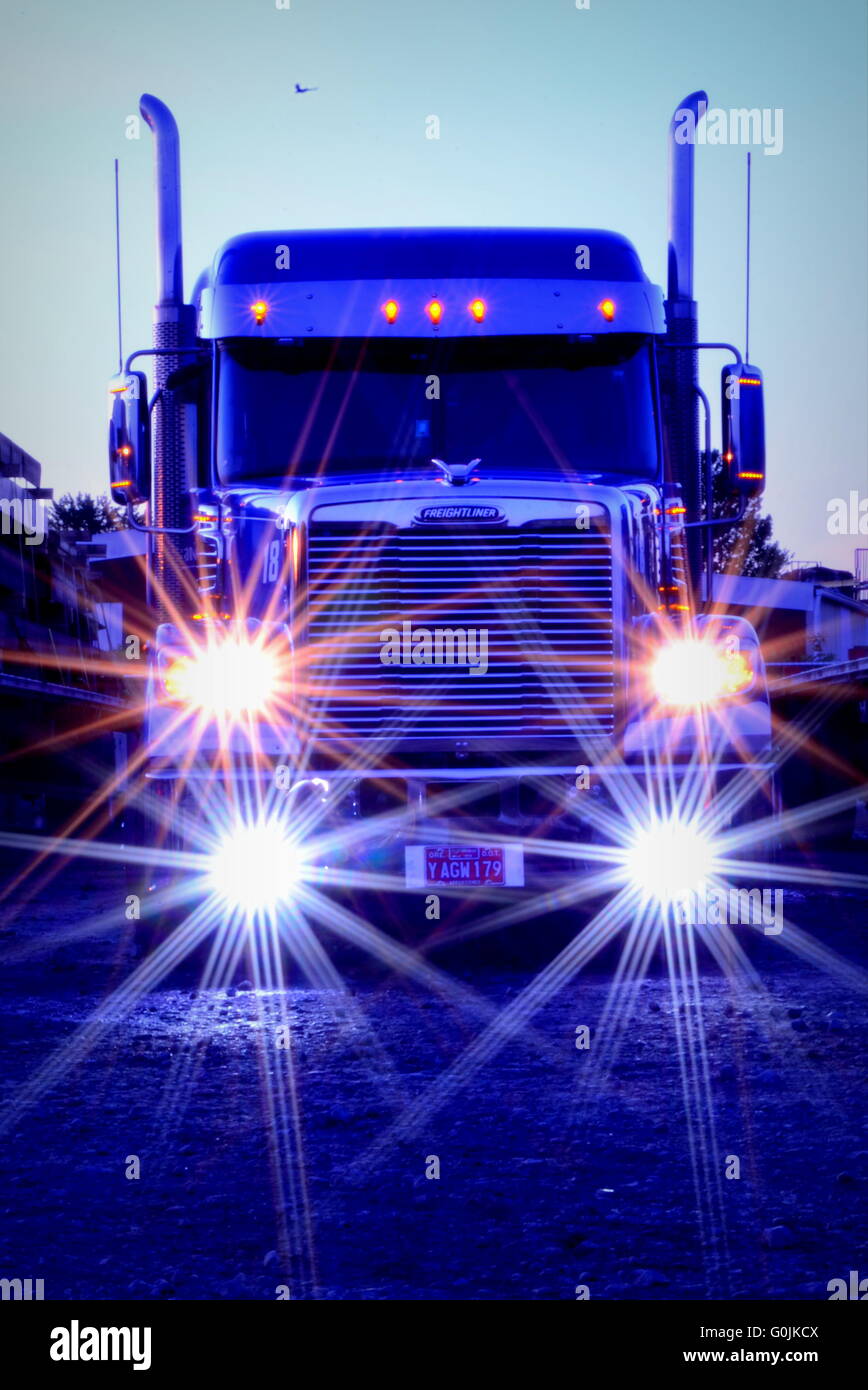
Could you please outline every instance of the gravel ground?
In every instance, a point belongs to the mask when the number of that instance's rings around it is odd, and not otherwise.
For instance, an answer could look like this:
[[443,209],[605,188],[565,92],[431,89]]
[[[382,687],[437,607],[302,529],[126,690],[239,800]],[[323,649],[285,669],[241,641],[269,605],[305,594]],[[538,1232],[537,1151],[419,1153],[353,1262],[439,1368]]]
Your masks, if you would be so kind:
[[[266,994],[242,987],[202,992],[176,984],[145,996],[127,1014],[72,1039],[132,968],[123,929],[99,927],[126,891],[119,869],[72,864],[47,890],[12,916],[2,938],[4,1128],[0,1148],[0,1277],[44,1278],[46,1299],[276,1299],[574,1299],[578,1286],[603,1299],[826,1299],[828,1280],[868,1269],[868,1121],[865,1108],[865,897],[808,892],[787,904],[792,918],[849,961],[850,974],[833,975],[764,941],[752,955],[757,979],[729,981],[712,961],[701,961],[698,988],[675,996],[659,967],[633,991],[600,967],[567,985],[534,1016],[533,1029],[506,1039],[496,1055],[451,1088],[440,1082],[437,1107],[419,1108],[415,1129],[391,1127],[444,1076],[485,1025],[473,1011],[415,983],[347,968],[347,992],[299,987]],[[482,962],[453,950],[448,965],[497,1012],[509,1007],[539,969],[539,958],[505,965],[491,948]],[[579,1026],[590,1027],[590,1047],[575,1046]],[[865,864],[852,854],[843,867],[859,873]]]

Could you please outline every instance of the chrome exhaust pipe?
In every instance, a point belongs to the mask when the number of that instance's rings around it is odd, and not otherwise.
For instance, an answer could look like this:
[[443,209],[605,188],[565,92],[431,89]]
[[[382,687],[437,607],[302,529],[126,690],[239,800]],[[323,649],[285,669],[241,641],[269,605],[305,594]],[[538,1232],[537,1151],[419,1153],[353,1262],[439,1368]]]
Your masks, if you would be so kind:
[[[161,530],[181,530],[187,523],[190,481],[187,476],[184,407],[166,386],[170,374],[183,363],[182,351],[193,344],[192,307],[184,305],[181,218],[180,149],[178,126],[172,113],[162,101],[147,93],[140,99],[140,112],[155,137],[155,176],[157,228],[157,301],[154,312],[153,345],[164,354],[155,357],[154,379],[158,395],[155,410],[153,485],[153,525]],[[181,577],[183,565],[178,538],[170,534],[153,535],[152,563],[149,579],[152,603],[160,620],[176,620],[183,589]]]
[[140,113],[155,136],[155,172],[157,223],[157,264],[158,308],[180,307],[183,303],[183,269],[181,223],[180,148],[178,127],[172,112],[162,101],[150,94],[143,94],[140,100]]
[[[668,251],[666,315],[667,343],[681,350],[665,351],[660,380],[667,399],[667,471],[670,479],[680,484],[688,521],[701,520],[702,488],[699,445],[698,354],[689,347],[698,341],[698,309],[693,297],[694,248],[694,168],[696,127],[708,108],[707,93],[698,90],[687,97],[677,108],[670,122],[668,138]],[[695,603],[701,581],[702,551],[700,532],[694,528],[686,532],[688,570]],[[678,139],[680,129],[686,138]]]
[[[695,130],[708,108],[708,99],[705,91],[697,91],[688,96],[675,111],[669,126],[668,269],[667,298],[671,301],[693,301],[694,224],[694,176]],[[678,140],[676,133],[680,127],[688,125],[687,112],[693,117],[690,123],[691,138],[683,141]]]

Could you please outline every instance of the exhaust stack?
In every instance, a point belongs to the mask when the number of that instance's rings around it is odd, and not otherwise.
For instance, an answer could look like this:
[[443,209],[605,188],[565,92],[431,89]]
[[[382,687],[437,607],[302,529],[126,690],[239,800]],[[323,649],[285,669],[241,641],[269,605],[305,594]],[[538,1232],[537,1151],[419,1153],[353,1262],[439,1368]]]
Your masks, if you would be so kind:
[[[165,386],[170,375],[181,363],[181,350],[192,345],[192,307],[184,305],[181,223],[180,155],[178,127],[170,109],[157,98],[146,93],[140,99],[140,112],[155,137],[155,178],[157,225],[157,301],[154,312],[153,344],[156,349],[179,349],[179,353],[155,357],[155,382],[159,398],[155,410],[154,482],[152,524],[158,528],[181,529],[186,525],[189,482],[187,477],[184,407]],[[153,538],[153,600],[161,619],[174,617],[170,610],[180,601],[182,563],[176,535],[156,534]]]
[[[708,106],[706,92],[697,91],[686,98],[673,115],[669,131],[669,183],[668,228],[669,241],[667,299],[671,301],[693,301],[694,197],[694,179],[695,131]],[[686,126],[690,137],[682,142],[677,139],[677,131]],[[685,120],[688,112],[692,114],[692,126]]]
[[[689,345],[698,342],[698,310],[693,295],[694,246],[694,169],[696,128],[708,107],[707,93],[698,90],[687,97],[676,110],[669,125],[668,150],[669,191],[668,214],[668,275],[665,308],[668,343],[675,345]],[[667,449],[669,478],[680,482],[689,522],[699,520],[702,498],[698,424],[698,353],[687,350],[667,352],[662,378],[667,399]],[[693,587],[698,586],[702,560],[700,533],[696,530],[687,530],[688,563]]]

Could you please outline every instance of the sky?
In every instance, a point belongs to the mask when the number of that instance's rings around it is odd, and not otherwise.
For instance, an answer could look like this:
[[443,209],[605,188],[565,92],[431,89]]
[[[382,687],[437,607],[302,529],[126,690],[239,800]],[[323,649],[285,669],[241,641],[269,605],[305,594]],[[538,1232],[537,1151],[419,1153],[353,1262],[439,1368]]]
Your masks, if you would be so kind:
[[[441,225],[608,227],[633,240],[651,279],[664,284],[666,253],[666,133],[671,112],[689,92],[704,87],[712,107],[780,110],[781,153],[754,148],[750,357],[765,375],[769,480],[766,497],[777,539],[801,559],[850,567],[859,536],[828,534],[829,502],[854,490],[868,499],[868,7],[863,0],[591,0],[584,10],[573,0],[333,0],[255,0],[152,0],[129,11],[105,0],[78,5],[2,4],[0,291],[0,429],[44,464],[43,482],[56,490],[106,490],[106,382],[117,363],[113,159],[120,159],[124,350],[149,346],[155,281],[151,135],[127,138],[142,90],[157,94],[174,110],[181,132],[186,290],[228,236],[266,228]],[[702,338],[744,343],[745,146],[722,144],[697,149],[696,289]],[[720,357],[708,354],[701,379],[713,402],[715,443]],[[430,115],[440,119],[440,140],[425,138]],[[295,82],[318,90],[295,95]]]

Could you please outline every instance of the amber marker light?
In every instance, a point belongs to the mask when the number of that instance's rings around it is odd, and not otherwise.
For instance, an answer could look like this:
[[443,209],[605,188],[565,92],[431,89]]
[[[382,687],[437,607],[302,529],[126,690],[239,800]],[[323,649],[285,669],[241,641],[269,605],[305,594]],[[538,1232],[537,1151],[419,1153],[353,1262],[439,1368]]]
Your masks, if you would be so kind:
[[443,312],[443,306],[438,300],[434,299],[426,305],[426,311],[431,322],[435,326],[439,325]]
[[615,316],[616,308],[614,301],[607,298],[600,302],[598,308],[607,322],[612,322]]
[[268,306],[266,302],[260,300],[253,303],[250,307],[255,320],[256,324],[260,326],[264,323],[268,312]]
[[388,323],[391,324],[395,322],[398,316],[399,310],[399,304],[393,299],[389,299],[382,307],[382,311]]

